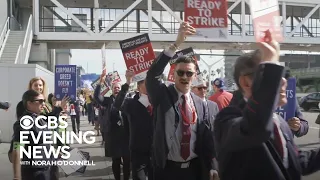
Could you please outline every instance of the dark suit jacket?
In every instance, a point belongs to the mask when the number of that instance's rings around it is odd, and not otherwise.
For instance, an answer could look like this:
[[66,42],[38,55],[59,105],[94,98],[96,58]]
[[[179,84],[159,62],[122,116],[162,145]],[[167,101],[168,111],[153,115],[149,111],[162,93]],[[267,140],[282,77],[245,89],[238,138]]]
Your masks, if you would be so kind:
[[125,114],[121,114],[123,120],[123,124],[118,125],[120,118],[120,114],[119,112],[114,106],[115,97],[113,95],[109,97],[104,97],[100,96],[101,87],[102,86],[98,85],[95,90],[94,95],[95,100],[100,106],[104,106],[105,108],[105,114],[103,117],[106,122],[102,124],[104,125],[103,129],[105,133],[105,156],[108,157],[118,157],[129,156],[129,135],[127,130],[126,129],[127,125],[126,124],[128,123],[127,118]]
[[121,111],[127,115],[129,128],[127,128],[130,134],[130,151],[145,154],[150,154],[151,150],[153,130],[153,126],[152,117],[145,106],[139,102],[140,95],[138,92],[133,98],[126,96],[129,89],[129,84],[125,84],[121,86],[121,90],[118,94],[115,100],[114,106]]
[[210,128],[213,132],[214,128],[213,128],[215,117],[216,119],[216,115],[219,113],[219,109],[217,103],[214,102],[210,100],[206,100],[208,109],[208,116],[210,124]]
[[299,118],[300,119],[300,123],[301,125],[299,130],[295,132],[293,130],[294,135],[297,137],[301,137],[307,134],[309,129],[308,121],[304,119],[302,112],[301,113],[300,108],[297,98],[296,100],[296,104],[295,117]]
[[[153,150],[153,158],[155,162],[155,166],[160,169],[165,167],[169,150],[168,146],[172,143],[166,141],[166,136],[173,137],[180,120],[178,110],[175,105],[178,99],[178,94],[173,85],[168,87],[163,83],[161,82],[160,78],[166,66],[171,58],[163,53],[161,53],[154,62],[147,73],[146,82],[146,87],[152,104],[154,108],[154,127]],[[195,152],[199,157],[203,164],[203,168],[204,172],[203,177],[199,177],[199,180],[209,179],[209,169],[214,169],[212,161],[214,155],[213,138],[210,129],[210,125],[207,119],[207,114],[204,102],[197,96],[191,93],[192,98],[198,115],[197,126],[197,138],[195,148]]]
[[280,157],[274,147],[272,142],[273,136],[273,113],[278,102],[279,89],[284,67],[273,64],[265,64],[260,66],[253,83],[252,92],[252,97],[246,103],[243,99],[234,101],[227,107],[218,114],[214,124],[215,144],[219,166],[221,180],[272,180],[301,180],[301,174],[305,175],[310,174],[320,169],[320,155],[319,150],[305,151],[299,151],[295,145],[293,139],[293,135],[286,122],[280,116],[281,128],[286,140],[286,144],[288,151],[289,169],[285,168]]

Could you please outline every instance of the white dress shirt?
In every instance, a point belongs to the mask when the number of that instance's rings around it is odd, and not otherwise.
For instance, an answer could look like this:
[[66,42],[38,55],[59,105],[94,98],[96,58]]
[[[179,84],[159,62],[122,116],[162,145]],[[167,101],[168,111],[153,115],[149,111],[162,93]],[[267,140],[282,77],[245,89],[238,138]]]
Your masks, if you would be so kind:
[[150,104],[150,103],[147,95],[140,93],[140,96],[138,101],[143,105],[146,107],[147,107],[152,104]]
[[[169,160],[177,162],[184,162],[189,161],[197,157],[197,154],[195,154],[195,148],[197,124],[191,124],[190,126],[191,130],[190,149],[190,155],[185,161],[181,156],[181,148],[180,143],[182,139],[182,128],[181,126],[183,122],[181,115],[181,113],[179,113],[179,123],[174,136],[173,139],[171,147],[169,150],[168,156],[168,160]],[[177,108],[181,103],[182,105],[183,100],[181,97],[183,94],[176,89],[178,93],[178,100],[176,104],[175,105]],[[187,96],[188,103],[192,106],[194,106],[194,105],[190,92],[187,93],[183,95]]]

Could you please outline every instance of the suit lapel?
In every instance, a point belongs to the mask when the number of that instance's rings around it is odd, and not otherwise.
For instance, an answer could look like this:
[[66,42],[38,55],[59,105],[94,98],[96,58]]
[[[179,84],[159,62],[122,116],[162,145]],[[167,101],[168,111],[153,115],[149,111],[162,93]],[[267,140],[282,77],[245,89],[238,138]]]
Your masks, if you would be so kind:
[[176,103],[178,100],[178,93],[175,88],[174,85],[170,85],[168,88],[169,91],[174,104],[176,104]]
[[279,119],[280,124],[280,128],[286,141],[286,145],[288,152],[289,167],[291,162],[294,167],[294,169],[298,170],[299,172],[301,171],[299,163],[297,160],[298,152],[299,154],[298,150],[293,143],[293,134],[292,134],[290,129],[283,124],[286,123],[282,118],[281,116],[277,115],[277,116]]
[[198,120],[197,118],[197,122],[201,121],[202,119],[200,116],[200,114],[203,114],[198,112],[202,112],[203,108],[201,103],[199,101],[195,101],[195,97],[193,96],[196,96],[192,93],[190,93],[192,99],[196,110]]

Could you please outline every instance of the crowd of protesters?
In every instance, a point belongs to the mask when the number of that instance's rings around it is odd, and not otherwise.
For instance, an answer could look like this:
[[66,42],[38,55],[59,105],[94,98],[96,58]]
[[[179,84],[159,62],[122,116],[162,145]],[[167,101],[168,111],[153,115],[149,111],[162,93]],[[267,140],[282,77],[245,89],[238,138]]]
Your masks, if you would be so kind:
[[[84,90],[79,91],[76,101],[70,101],[69,97],[65,97],[58,103],[51,93],[47,98],[46,89],[46,82],[41,78],[35,78],[30,81],[28,90],[24,94],[16,109],[17,120],[24,115],[35,117],[42,115],[49,115],[60,116],[67,113],[71,116],[72,130],[77,134],[80,130],[80,116],[87,115],[89,124],[102,135],[106,157],[112,157],[112,169],[115,180],[120,180],[122,171],[124,180],[129,180],[131,172],[133,180],[284,180],[301,180],[302,176],[312,174],[320,169],[320,153],[319,148],[308,150],[300,150],[295,144],[294,136],[301,137],[308,133],[309,125],[297,106],[295,110],[295,116],[287,121],[275,113],[275,109],[287,104],[286,91],[289,74],[279,62],[280,54],[280,45],[273,38],[273,34],[267,30],[265,34],[265,42],[257,43],[257,50],[238,57],[234,67],[234,79],[239,89],[232,94],[226,91],[223,80],[218,78],[212,82],[215,93],[207,99],[207,83],[202,80],[197,80],[196,68],[197,64],[191,56],[181,56],[175,61],[174,84],[166,85],[160,79],[167,65],[188,36],[196,33],[195,29],[187,23],[182,23],[175,42],[167,47],[155,60],[148,71],[145,79],[137,82],[137,91],[133,94],[129,92],[129,87],[133,82],[134,72],[126,70],[126,81],[123,85],[118,82],[111,84],[112,96],[106,97],[101,95],[101,86],[106,80],[106,70],[101,74],[99,82],[94,91]],[[14,125],[14,131],[9,157],[14,167],[14,179],[31,180],[55,180],[59,171],[57,166],[27,166],[19,164],[20,160],[18,148],[22,146],[19,142],[20,125],[18,120]],[[9,103],[1,103],[0,108],[9,109]],[[43,144],[30,144],[30,146],[47,146]],[[58,146],[65,143],[60,142],[52,146]],[[32,129],[38,133],[40,129]]]

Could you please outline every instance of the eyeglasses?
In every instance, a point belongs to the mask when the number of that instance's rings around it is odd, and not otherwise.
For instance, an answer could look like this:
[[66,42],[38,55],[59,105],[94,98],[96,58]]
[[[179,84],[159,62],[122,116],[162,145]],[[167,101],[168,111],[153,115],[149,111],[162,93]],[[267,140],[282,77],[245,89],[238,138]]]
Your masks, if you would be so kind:
[[39,102],[41,104],[46,102],[46,100],[42,99],[36,99],[32,101],[35,102]]
[[194,72],[190,71],[177,70],[176,72],[178,76],[183,77],[184,75],[185,73],[187,77],[192,77],[194,74]]
[[207,90],[207,87],[198,87],[196,88],[200,91],[203,90]]

